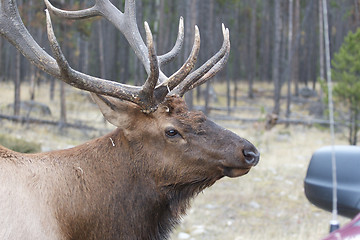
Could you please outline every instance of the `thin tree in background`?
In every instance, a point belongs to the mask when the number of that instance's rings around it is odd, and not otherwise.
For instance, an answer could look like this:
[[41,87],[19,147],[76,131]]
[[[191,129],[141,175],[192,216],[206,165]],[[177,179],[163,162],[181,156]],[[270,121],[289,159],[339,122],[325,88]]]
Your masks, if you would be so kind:
[[254,97],[253,85],[254,87],[254,81],[256,74],[256,1],[250,1],[251,14],[250,27],[250,31],[249,46],[248,51],[249,49],[249,61],[248,78],[249,84],[248,95],[249,99]]
[[16,73],[14,81],[15,90],[14,93],[14,115],[16,116],[20,115],[20,95],[21,77],[21,54],[18,50],[18,52],[16,52],[16,58],[15,63]]
[[34,100],[35,98],[35,93],[36,77],[36,71],[35,66],[32,65],[30,68],[30,83],[29,88],[30,100]]
[[254,97],[253,88],[254,79],[256,75],[256,60],[257,62],[256,55],[256,26],[256,8],[257,6],[256,1],[250,1],[251,14],[250,27],[250,36],[248,40],[248,49],[249,53],[248,70],[247,68],[248,74],[248,95],[249,99]]
[[[140,61],[136,55],[134,53],[134,71],[135,69],[134,76],[134,81],[135,85],[141,85],[143,82],[145,78],[145,75],[144,70]],[[141,11],[137,11],[137,22],[139,22],[143,23],[143,12]],[[143,7],[143,1],[136,1],[136,8],[138,9],[142,9]],[[140,28],[140,34],[141,32],[143,28]],[[141,23],[140,27],[142,25]]]
[[258,55],[262,56],[258,59],[260,68],[259,67],[260,77],[261,81],[266,82],[270,82],[271,80],[271,55],[272,57],[270,44],[272,39],[272,30],[271,13],[272,12],[268,10],[271,8],[270,1],[263,1],[262,3],[261,20],[260,18],[261,24],[261,28],[259,33],[258,33],[261,37],[260,39],[259,37],[260,43],[260,54]]
[[[59,128],[61,129],[65,127],[67,122],[66,105],[66,100],[65,87],[65,83],[62,81],[60,81],[60,113]],[[67,28],[66,30],[66,26],[60,25],[60,28],[63,35],[65,35]],[[68,53],[67,55],[69,55]]]
[[[184,55],[183,55],[185,62],[187,58],[187,54],[191,51],[192,44],[192,40],[194,33],[194,27],[196,22],[197,12],[197,7],[196,9],[197,4],[197,0],[186,0],[186,3],[185,3],[187,11],[186,11],[185,32],[184,31],[185,36],[184,51]],[[194,104],[193,101],[193,91],[190,91],[186,93],[185,98],[187,104],[190,110],[191,109],[192,109]]]
[[164,27],[165,24],[169,24],[165,19],[165,13],[164,8],[165,10],[165,1],[163,0],[156,0],[156,17],[154,25],[154,34],[153,32],[154,37],[154,41],[156,44],[156,48],[158,53],[161,54],[166,51],[164,50],[167,46],[166,45],[168,41],[167,42],[166,37],[170,34],[166,34]]
[[[15,58],[15,69],[14,88],[15,88],[14,93],[14,115],[16,116],[20,115],[20,97],[21,89],[20,91],[21,85],[21,53],[18,51],[16,51]],[[18,5],[22,5],[22,1],[19,1]]]
[[355,16],[355,27],[358,27],[360,23],[359,9],[359,5],[358,0],[354,0],[355,12],[354,10]]
[[281,7],[281,1],[279,0],[275,0],[274,3],[274,12],[275,10],[274,17],[274,23],[275,29],[273,53],[273,69],[272,78],[274,85],[274,107],[272,113],[275,115],[279,115],[280,109],[281,86],[280,71],[280,54],[281,42],[282,28]]
[[[294,94],[295,96],[299,96],[299,51],[297,47],[294,47],[293,63],[292,70],[292,77],[291,75],[294,85]],[[294,22],[294,26],[293,33],[294,31],[293,38],[294,43],[301,30],[300,29],[300,0],[295,0],[294,13],[294,18],[293,20]]]
[[0,80],[1,82],[4,78],[3,69],[3,61],[2,63],[3,55],[3,39],[4,38],[0,37]]
[[[239,90],[238,84],[240,77],[240,58],[241,58],[240,54],[235,54],[233,58],[233,79],[234,83],[233,96],[233,106],[237,108],[238,96],[238,88]],[[234,31],[239,32],[240,32],[240,4],[239,0],[236,4],[235,11],[235,18],[236,20],[234,24]],[[239,41],[235,43],[232,42],[232,51],[239,52],[240,52],[241,46],[241,42]]]
[[[214,14],[214,1],[210,1],[207,5],[208,5],[208,8],[209,16],[207,20],[208,22],[206,34],[207,35],[206,40],[208,45],[208,49],[214,49],[214,39],[210,36],[214,36],[213,32]],[[207,116],[210,112],[209,106],[210,102],[210,87],[211,82],[209,81],[206,82],[205,99],[205,107],[204,112]],[[211,54],[208,50],[206,56],[206,58],[210,58],[211,56]]]
[[60,113],[59,128],[61,129],[66,126],[67,119],[66,114],[66,100],[65,87],[65,83],[61,81],[60,84]]
[[291,93],[291,86],[292,78],[291,80],[292,72],[292,53],[291,55],[292,49],[293,29],[293,14],[292,16],[293,10],[293,0],[289,0],[289,7],[288,12],[289,16],[288,21],[288,39],[287,54],[288,52],[287,58],[289,70],[287,71],[289,72],[286,77],[287,77],[287,96],[286,113],[286,117],[289,118],[290,117]]
[[319,69],[320,79],[322,82],[325,78],[324,67],[324,38],[323,27],[324,29],[323,22],[323,9],[322,4],[319,0],[318,8],[319,12],[318,16],[319,14]]
[[317,46],[317,36],[316,21],[317,23],[316,14],[316,4],[314,4],[314,6],[315,10],[311,11],[310,14],[309,18],[309,22],[313,22],[316,24],[309,24],[306,26],[311,26],[311,28],[308,32],[309,37],[309,41],[307,49],[308,53],[308,58],[307,62],[308,66],[307,75],[307,79],[309,79],[309,82],[312,83],[312,89],[314,90],[316,89],[317,69],[317,55],[318,51],[316,51]]
[[100,74],[100,78],[106,79],[105,67],[104,54],[104,40],[103,27],[102,20],[99,20],[98,23],[98,40],[99,58]]

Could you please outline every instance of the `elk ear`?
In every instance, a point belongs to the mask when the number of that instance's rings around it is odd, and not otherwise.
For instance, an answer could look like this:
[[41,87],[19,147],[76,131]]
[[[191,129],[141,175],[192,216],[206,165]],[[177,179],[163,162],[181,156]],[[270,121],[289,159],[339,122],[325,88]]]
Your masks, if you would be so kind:
[[134,108],[135,104],[115,98],[101,95],[93,93],[91,93],[91,95],[93,99],[96,103],[97,104],[106,120],[117,127],[124,128],[130,124],[130,119],[131,119],[129,115],[133,113]]

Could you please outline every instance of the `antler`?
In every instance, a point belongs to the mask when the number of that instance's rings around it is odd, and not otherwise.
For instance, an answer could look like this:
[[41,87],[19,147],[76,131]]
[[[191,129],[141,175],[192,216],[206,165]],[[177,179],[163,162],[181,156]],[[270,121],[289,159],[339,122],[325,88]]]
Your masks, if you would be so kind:
[[200,46],[200,35],[197,26],[195,26],[195,36],[192,50],[187,60],[179,70],[168,78],[159,68],[176,57],[180,51],[183,43],[184,35],[183,19],[180,17],[178,37],[172,50],[161,56],[157,56],[153,43],[151,30],[145,21],[146,44],[143,42],[136,23],[135,0],[126,0],[124,13],[119,10],[108,0],[96,0],[94,6],[87,9],[76,11],[66,11],[54,7],[48,0],[44,0],[48,9],[56,15],[69,19],[78,19],[102,16],[108,20],[121,31],[142,63],[149,76],[142,87],[131,86],[90,76],[72,69],[62,53],[53,31],[49,13],[46,10],[47,27],[50,44],[55,60],[46,53],[32,38],[22,23],[14,0],[1,0],[0,33],[14,45],[33,63],[46,72],[62,80],[75,87],[98,94],[110,96],[133,102],[140,106],[143,112],[148,113],[155,111],[159,103],[163,101],[167,94],[176,94],[183,96],[185,92],[203,83],[220,71],[227,61],[230,49],[229,30],[223,26],[224,41],[221,50],[198,69],[190,74],[195,65]]

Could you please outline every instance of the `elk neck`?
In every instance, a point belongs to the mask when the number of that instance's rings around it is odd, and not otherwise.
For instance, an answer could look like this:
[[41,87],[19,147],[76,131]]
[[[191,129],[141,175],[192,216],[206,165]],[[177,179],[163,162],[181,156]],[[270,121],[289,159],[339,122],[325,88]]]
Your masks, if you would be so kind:
[[[123,236],[139,236],[139,239],[146,239],[150,236],[154,239],[164,239],[159,236],[167,236],[171,229],[178,221],[180,215],[184,213],[189,201],[184,196],[181,201],[173,191],[170,196],[169,191],[163,191],[156,183],[146,158],[147,153],[142,149],[140,143],[129,140],[121,129],[116,130],[104,136],[70,149],[51,152],[43,155],[43,158],[49,158],[53,166],[61,169],[57,176],[50,176],[58,179],[56,187],[48,186],[54,190],[52,201],[56,210],[57,217],[61,222],[62,230],[72,236],[77,236],[82,239],[100,238],[106,235],[119,234],[110,237],[127,239]],[[98,236],[84,235],[91,233],[90,229],[95,227],[103,230],[97,232]],[[128,227],[130,223],[132,228],[124,228],[124,221]],[[61,188],[62,195],[57,194]]]

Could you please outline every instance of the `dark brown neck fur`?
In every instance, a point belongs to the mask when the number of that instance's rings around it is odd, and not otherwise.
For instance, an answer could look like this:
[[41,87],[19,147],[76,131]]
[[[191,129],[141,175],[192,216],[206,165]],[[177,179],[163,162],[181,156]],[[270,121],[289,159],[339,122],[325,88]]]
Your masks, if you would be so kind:
[[[138,162],[134,159],[143,159],[148,153],[142,151],[140,143],[127,141],[121,130],[117,129],[113,132],[92,142],[86,143],[70,150],[63,150],[43,155],[50,160],[61,166],[65,171],[54,177],[66,178],[68,186],[57,186],[62,193],[66,187],[68,191],[58,196],[59,190],[54,189],[53,203],[57,209],[56,213],[63,230],[72,239],[166,239],[172,228],[178,221],[181,215],[185,213],[189,199],[204,188],[212,183],[203,183],[201,188],[198,183],[189,185],[183,184],[168,186],[158,186],[152,176],[150,167],[144,161]],[[77,155],[84,154],[82,160]],[[61,156],[66,162],[56,157]],[[124,151],[118,151],[119,147]]]

